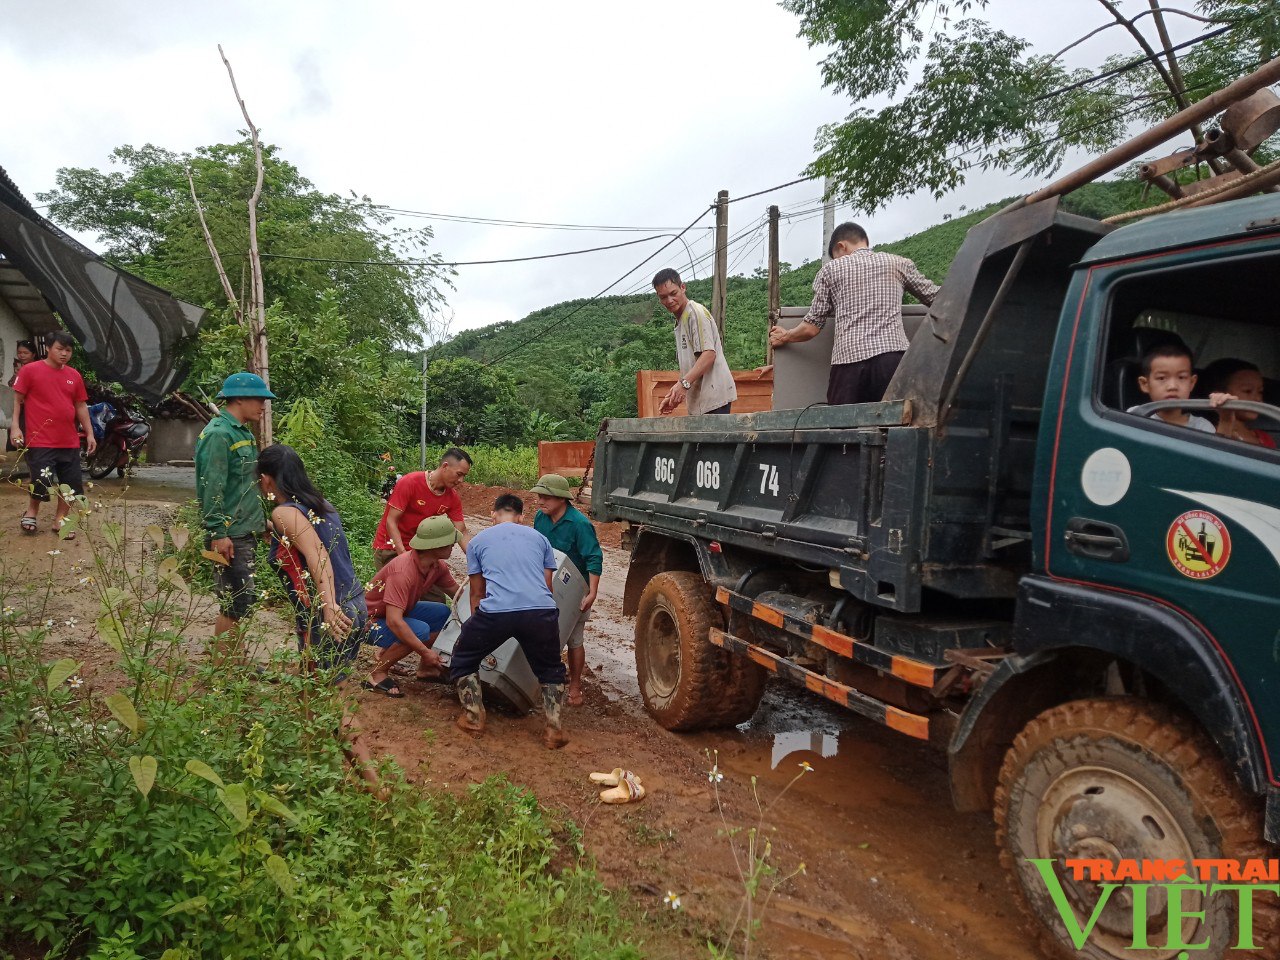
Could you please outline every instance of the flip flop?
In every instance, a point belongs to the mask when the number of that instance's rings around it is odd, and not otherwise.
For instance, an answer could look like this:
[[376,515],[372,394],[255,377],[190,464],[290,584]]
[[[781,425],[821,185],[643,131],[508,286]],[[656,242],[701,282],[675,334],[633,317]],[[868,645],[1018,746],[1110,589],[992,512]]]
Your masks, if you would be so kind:
[[612,787],[617,785],[627,771],[625,771],[621,768],[615,768],[611,772],[605,773],[597,772],[593,772],[588,776],[592,782]]
[[35,517],[23,516],[20,521],[20,528],[24,534],[34,534],[38,532],[37,520]]
[[600,793],[600,801],[609,804],[623,804],[641,800],[645,795],[645,790],[637,776],[632,771],[623,771],[617,785]]
[[64,537],[61,533],[62,527],[65,525],[66,521],[57,523],[52,527],[52,531],[56,536],[60,536],[65,541],[72,541],[76,539],[76,534],[75,530],[69,531]]
[[377,692],[385,696],[392,698],[403,698],[404,694],[399,689],[397,685],[390,677],[386,677],[380,682],[376,684],[370,682],[366,680],[362,682],[362,689]]

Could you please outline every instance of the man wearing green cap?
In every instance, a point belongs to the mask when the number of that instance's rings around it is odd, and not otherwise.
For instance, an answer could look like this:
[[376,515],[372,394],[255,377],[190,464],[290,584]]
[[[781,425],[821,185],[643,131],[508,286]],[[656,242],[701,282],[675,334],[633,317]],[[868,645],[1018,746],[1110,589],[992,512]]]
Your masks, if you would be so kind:
[[580,706],[583,702],[581,679],[585,664],[584,629],[597,595],[602,572],[603,554],[591,521],[573,506],[571,489],[566,479],[558,474],[548,474],[541,477],[531,491],[537,495],[539,509],[534,518],[534,529],[546,537],[554,548],[566,554],[573,563],[580,575],[588,580],[588,591],[581,603],[582,613],[567,644],[568,678],[567,702],[572,706]]
[[397,699],[404,695],[389,675],[392,666],[411,652],[419,653],[420,661],[415,680],[424,681],[443,677],[443,663],[432,647],[439,632],[448,620],[451,609],[444,603],[427,601],[423,598],[439,591],[450,597],[458,592],[459,586],[445,563],[461,535],[447,515],[436,515],[420,521],[406,551],[383,566],[370,584],[365,596],[372,625],[368,642],[382,648],[373,671],[363,688]]
[[206,548],[223,558],[214,567],[214,584],[220,607],[214,634],[220,636],[235,628],[250,612],[254,599],[253,571],[258,537],[265,530],[265,518],[258,495],[256,439],[247,424],[260,420],[267,400],[276,398],[260,376],[242,371],[227,378],[217,398],[226,402],[223,411],[200,432],[195,449],[196,486],[206,538]]

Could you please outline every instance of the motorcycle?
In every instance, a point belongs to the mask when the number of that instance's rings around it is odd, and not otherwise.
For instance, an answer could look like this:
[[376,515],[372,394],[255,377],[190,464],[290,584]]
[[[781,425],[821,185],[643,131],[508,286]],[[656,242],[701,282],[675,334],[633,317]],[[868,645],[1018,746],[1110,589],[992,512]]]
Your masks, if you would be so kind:
[[133,413],[122,405],[118,408],[111,403],[104,402],[89,406],[90,419],[97,445],[95,453],[86,459],[86,466],[89,476],[94,479],[103,479],[114,469],[122,479],[129,467],[137,463],[139,452],[148,439],[151,429],[149,422],[139,414]]

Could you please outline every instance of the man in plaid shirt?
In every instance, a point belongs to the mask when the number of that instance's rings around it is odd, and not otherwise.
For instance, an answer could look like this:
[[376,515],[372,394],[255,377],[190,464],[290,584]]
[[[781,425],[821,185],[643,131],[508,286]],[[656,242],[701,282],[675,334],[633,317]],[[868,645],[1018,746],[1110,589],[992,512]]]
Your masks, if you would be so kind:
[[880,401],[908,345],[901,314],[904,287],[926,306],[931,304],[939,288],[920,273],[914,263],[907,258],[870,249],[866,232],[855,223],[847,222],[835,227],[829,245],[830,260],[819,270],[814,282],[814,300],[803,322],[788,330],[776,325],[770,331],[770,341],[775,349],[814,338],[833,316],[836,323],[826,403],[833,405]]

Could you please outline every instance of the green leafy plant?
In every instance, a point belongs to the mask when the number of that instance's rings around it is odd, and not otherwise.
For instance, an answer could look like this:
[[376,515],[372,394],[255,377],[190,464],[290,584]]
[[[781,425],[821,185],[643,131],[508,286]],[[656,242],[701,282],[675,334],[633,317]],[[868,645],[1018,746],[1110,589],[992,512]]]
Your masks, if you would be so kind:
[[[794,877],[805,872],[805,865],[800,863],[787,873],[782,873],[773,862],[772,842],[767,838],[772,829],[767,823],[767,814],[800,779],[814,770],[808,762],[799,763],[800,771],[767,804],[760,799],[758,777],[750,777],[751,793],[756,809],[756,822],[748,827],[729,825],[719,788],[725,777],[718,764],[718,752],[713,751],[708,754],[712,764],[708,777],[722,825],[722,834],[727,838],[743,890],[743,895],[738,911],[726,928],[722,943],[707,942],[708,955],[717,960],[733,957],[736,942],[740,941],[742,958],[749,960],[763,922],[764,913],[777,890]],[[667,893],[667,903],[674,909],[680,909],[680,899],[676,893]]]
[[[108,521],[81,499],[71,524],[94,558],[80,585],[97,599],[97,618],[86,632],[87,655],[107,654],[112,664],[88,675],[85,661],[70,656],[46,663],[45,647],[53,622],[50,584],[71,574],[60,551],[51,556],[47,577],[21,585],[17,569],[0,576],[0,812],[8,836],[0,849],[0,943],[98,959],[345,956],[637,958],[614,901],[587,867],[561,868],[555,833],[532,795],[499,779],[471,786],[462,796],[423,793],[386,762],[379,768],[385,794],[367,791],[348,765],[339,735],[351,707],[334,678],[299,669],[295,654],[278,654],[268,671],[275,684],[236,664],[215,665],[195,654],[185,633],[203,610],[176,552],[191,540],[182,526],[137,528]],[[245,641],[257,649],[267,638],[250,634]]]

